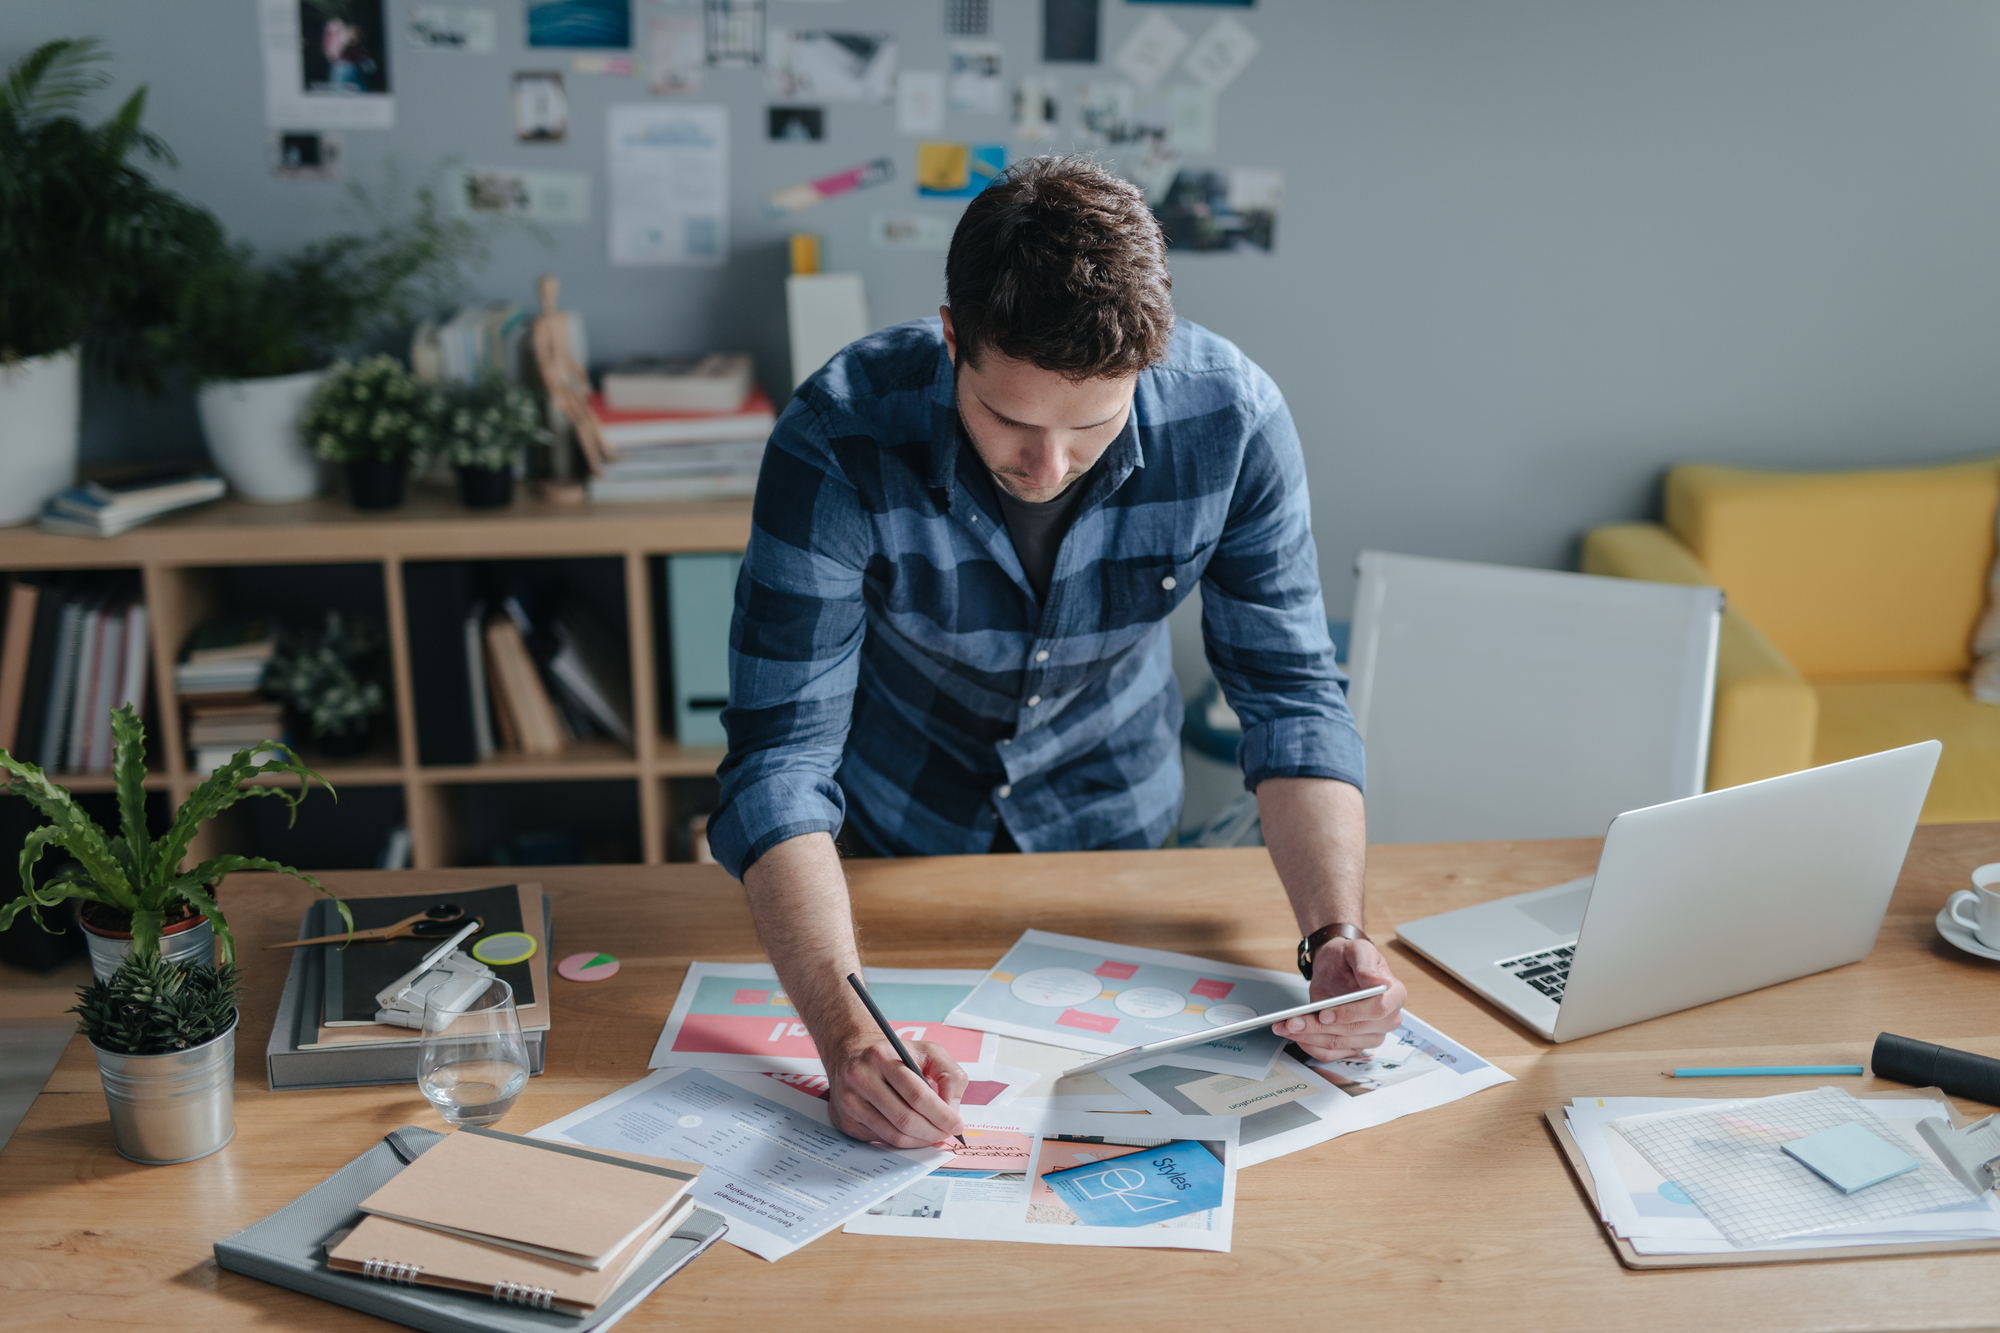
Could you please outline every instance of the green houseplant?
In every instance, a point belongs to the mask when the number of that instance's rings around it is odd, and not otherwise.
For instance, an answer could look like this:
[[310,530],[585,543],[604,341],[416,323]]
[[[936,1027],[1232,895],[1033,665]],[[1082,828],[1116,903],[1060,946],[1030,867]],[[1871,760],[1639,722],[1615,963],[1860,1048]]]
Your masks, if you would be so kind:
[[[37,767],[0,750],[0,767],[13,777],[4,790],[29,802],[48,822],[29,833],[19,854],[20,896],[0,907],[0,930],[24,912],[47,930],[41,912],[77,899],[97,976],[107,980],[123,956],[147,958],[166,956],[208,958],[218,937],[226,960],[234,961],[234,941],[215,895],[224,879],[237,870],[265,870],[292,876],[325,893],[317,879],[292,867],[258,857],[224,853],[182,871],[181,863],[204,822],[247,798],[285,800],[293,815],[315,782],[333,791],[320,775],[297,762],[277,741],[264,741],[239,751],[189,794],[164,834],[154,837],[145,810],[145,727],[130,705],[112,712],[114,786],[119,814],[119,831],[108,836],[64,789]],[[68,853],[73,862],[38,884],[35,868],[52,845]],[[299,788],[243,784],[261,774],[286,774],[299,779]],[[351,916],[343,902],[338,908],[351,929]]]
[[359,509],[391,509],[402,502],[405,477],[413,460],[426,452],[431,442],[431,418],[424,391],[393,356],[375,355],[355,364],[338,362],[312,397],[301,426],[304,437],[321,458],[346,467],[351,502]]
[[262,688],[281,697],[303,721],[325,754],[338,757],[358,754],[365,750],[370,721],[386,709],[384,637],[380,626],[370,618],[328,610],[324,624],[318,630],[286,631],[264,679]]
[[173,1164],[205,1156],[223,1147],[233,1136],[233,1073],[239,975],[232,965],[131,956],[106,980],[95,980],[78,992],[79,1026],[96,1053],[118,1153],[142,1164]]
[[511,502],[516,465],[528,446],[545,438],[541,413],[535,398],[525,389],[503,378],[489,376],[474,384],[432,386],[433,446],[456,471],[461,500],[469,508],[503,507]]
[[88,39],[45,42],[16,62],[0,78],[0,418],[7,426],[6,448],[0,451],[0,523],[25,522],[51,493],[73,483],[76,472],[82,359],[118,381],[153,392],[162,388],[175,357],[165,336],[187,275],[221,249],[223,232],[211,214],[159,185],[142,169],[145,162],[173,163],[167,144],[142,126],[147,91],[134,91],[107,120],[91,125],[79,117],[85,105],[106,84],[101,47]]

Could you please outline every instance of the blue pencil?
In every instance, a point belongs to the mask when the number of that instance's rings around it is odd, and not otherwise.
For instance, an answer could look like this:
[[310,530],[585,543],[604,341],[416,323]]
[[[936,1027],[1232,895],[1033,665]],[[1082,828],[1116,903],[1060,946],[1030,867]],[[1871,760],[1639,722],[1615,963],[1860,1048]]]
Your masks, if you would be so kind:
[[1670,1077],[1681,1078],[1744,1076],[1857,1076],[1865,1073],[1862,1065],[1822,1065],[1818,1066],[1772,1066],[1676,1068],[1666,1074]]

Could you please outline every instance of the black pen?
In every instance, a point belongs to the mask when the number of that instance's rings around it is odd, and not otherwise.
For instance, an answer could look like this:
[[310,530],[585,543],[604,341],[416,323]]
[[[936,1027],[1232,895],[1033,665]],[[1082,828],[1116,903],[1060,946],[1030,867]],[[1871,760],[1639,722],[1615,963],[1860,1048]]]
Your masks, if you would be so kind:
[[[895,1031],[866,988],[858,974],[849,974],[847,980],[895,1050],[905,1067],[928,1085],[928,1081]],[[970,1147],[963,1135],[954,1135],[961,1146]]]

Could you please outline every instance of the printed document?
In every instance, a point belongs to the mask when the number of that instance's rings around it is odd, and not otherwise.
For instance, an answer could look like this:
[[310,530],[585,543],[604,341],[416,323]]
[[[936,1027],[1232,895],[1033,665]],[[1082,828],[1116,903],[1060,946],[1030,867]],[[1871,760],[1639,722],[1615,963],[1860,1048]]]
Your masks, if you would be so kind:
[[[767,963],[694,963],[690,966],[672,1010],[647,1064],[651,1067],[687,1067],[823,1075],[824,1066],[804,1024]],[[968,1072],[983,1070],[995,1060],[995,1035],[943,1023],[944,1015],[967,996],[986,974],[977,970],[866,969],[863,980],[903,1041],[934,1041]]]
[[1238,1157],[1238,1118],[1226,1117],[1073,1113],[968,1115],[967,1145],[937,1170],[846,1223],[849,1233],[1096,1246],[1230,1250]]
[[[1101,1055],[1248,1019],[1307,1002],[1307,984],[1298,975],[1201,959],[1185,955],[1028,930],[946,1020],[955,1024]],[[1286,1041],[1265,1028],[1175,1052],[1176,1064],[1257,1079],[1267,1076]]]
[[724,1216],[730,1225],[725,1240],[769,1260],[778,1260],[923,1177],[953,1156],[943,1149],[892,1150],[874,1147],[831,1128],[826,1103],[761,1075],[694,1069],[667,1069],[531,1132],[530,1137],[699,1163],[705,1168],[688,1192],[703,1206]]

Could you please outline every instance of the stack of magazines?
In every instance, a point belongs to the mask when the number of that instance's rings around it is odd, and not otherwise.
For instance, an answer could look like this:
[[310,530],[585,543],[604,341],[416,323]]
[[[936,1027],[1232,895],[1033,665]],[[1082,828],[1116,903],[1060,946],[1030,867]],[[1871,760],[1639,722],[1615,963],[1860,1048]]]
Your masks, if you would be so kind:
[[213,474],[176,469],[149,473],[115,482],[92,481],[61,491],[46,502],[38,520],[43,530],[70,535],[112,537],[172,511],[218,499],[227,492],[223,479]]

